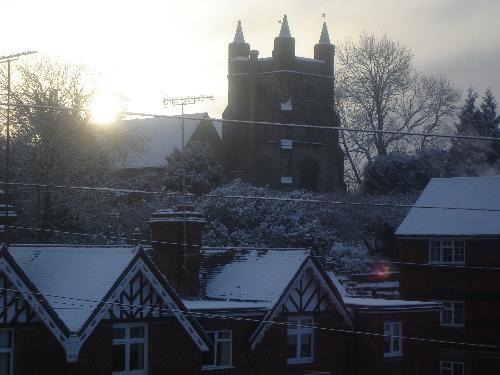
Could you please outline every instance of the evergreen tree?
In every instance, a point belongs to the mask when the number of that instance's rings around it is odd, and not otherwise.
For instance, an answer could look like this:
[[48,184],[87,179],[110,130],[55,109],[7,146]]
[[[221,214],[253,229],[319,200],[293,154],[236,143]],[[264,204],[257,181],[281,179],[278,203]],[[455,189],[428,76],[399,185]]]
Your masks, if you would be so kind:
[[[499,127],[500,123],[500,116],[497,115],[496,111],[497,105],[496,100],[489,88],[485,93],[482,99],[482,102],[480,106],[481,112],[481,126],[486,136],[500,138],[500,131]],[[488,162],[491,164],[496,163],[500,161],[500,141],[492,142],[491,149],[488,154]]]
[[[200,194],[207,193],[215,187],[221,184],[222,176],[222,167],[221,163],[217,158],[213,149],[210,145],[198,142],[189,142],[184,148],[186,178],[185,179],[187,191],[196,194]],[[164,184],[166,189],[172,191],[182,191],[182,154],[180,150],[176,149],[167,158],[167,177]]]
[[[453,139],[449,154],[450,169],[452,175],[464,176],[475,176],[500,170],[500,151],[498,142],[464,139]],[[459,115],[459,121],[456,125],[456,135],[463,135],[491,137],[498,137],[498,125],[500,120],[496,113],[496,101],[490,90],[486,91],[479,109],[476,104],[478,94],[471,87],[468,91],[464,104]]]

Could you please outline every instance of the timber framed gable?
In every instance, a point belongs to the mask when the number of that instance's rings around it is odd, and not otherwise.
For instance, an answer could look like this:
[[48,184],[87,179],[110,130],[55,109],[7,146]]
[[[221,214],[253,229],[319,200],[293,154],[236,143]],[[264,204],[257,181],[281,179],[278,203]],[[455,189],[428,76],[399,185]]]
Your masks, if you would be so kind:
[[98,305],[92,314],[79,332],[79,337],[81,341],[80,347],[100,322],[105,319],[114,321],[127,320],[140,320],[170,316],[174,316],[184,328],[201,351],[209,351],[210,340],[203,329],[196,320],[192,318],[173,288],[159,272],[149,259],[144,250],[140,247],[137,254],[117,280],[106,296]]
[[342,316],[349,327],[353,327],[353,321],[342,300],[341,294],[336,288],[319,262],[309,255],[304,261],[278,300],[272,308],[266,315],[251,336],[250,339],[251,348],[255,349],[256,345],[261,341],[265,333],[278,314],[311,314],[329,311],[336,311]]

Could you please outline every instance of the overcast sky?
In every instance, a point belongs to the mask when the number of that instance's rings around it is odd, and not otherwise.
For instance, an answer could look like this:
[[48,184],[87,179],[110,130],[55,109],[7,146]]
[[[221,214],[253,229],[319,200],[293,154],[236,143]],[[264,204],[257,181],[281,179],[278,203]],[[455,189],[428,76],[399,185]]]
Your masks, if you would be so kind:
[[464,91],[469,85],[481,92],[490,87],[496,96],[500,96],[500,28],[500,0],[331,0],[163,0],[159,1],[69,0],[0,0],[2,31],[0,55],[33,49],[49,56],[72,62],[82,63],[95,73],[100,85],[128,97],[130,110],[159,112],[163,96],[210,94],[214,96],[214,102],[189,107],[188,112],[208,112],[213,116],[220,116],[227,102],[227,45],[233,38],[237,20],[241,20],[246,41],[263,56],[269,56],[280,27],[278,21],[285,12],[288,16],[291,32],[296,39],[297,55],[312,57],[314,44],[318,41],[323,20],[320,15],[324,12],[333,43],[338,44],[348,38],[357,39],[361,32],[366,31],[381,35],[385,33],[413,51],[418,69],[429,74],[444,75]]

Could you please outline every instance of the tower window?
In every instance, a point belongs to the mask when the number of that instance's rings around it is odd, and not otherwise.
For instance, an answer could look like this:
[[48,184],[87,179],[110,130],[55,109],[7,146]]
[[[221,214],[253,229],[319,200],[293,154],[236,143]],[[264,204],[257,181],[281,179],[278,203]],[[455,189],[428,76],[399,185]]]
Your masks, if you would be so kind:
[[265,100],[267,95],[266,88],[265,84],[261,83],[257,85],[257,97],[259,101]]
[[299,185],[301,189],[316,191],[318,183],[318,177],[320,169],[319,165],[316,160],[310,157],[305,157],[300,164],[300,181]]
[[313,101],[314,99],[314,89],[312,85],[309,84],[305,86],[304,93],[304,100],[307,101]]

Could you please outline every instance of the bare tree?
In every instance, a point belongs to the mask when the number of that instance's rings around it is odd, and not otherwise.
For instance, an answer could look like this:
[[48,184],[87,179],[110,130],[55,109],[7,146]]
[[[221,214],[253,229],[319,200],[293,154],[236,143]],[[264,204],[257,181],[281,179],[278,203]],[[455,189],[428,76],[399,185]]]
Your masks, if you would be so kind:
[[[454,121],[460,94],[444,77],[430,77],[419,74],[414,67],[412,52],[386,36],[379,38],[367,33],[361,35],[357,44],[349,40],[339,48],[338,56],[336,106],[342,126],[381,131],[385,130],[406,132],[413,131],[428,133],[442,129]],[[354,181],[361,183],[361,169],[366,162],[371,162],[375,156],[383,156],[394,150],[407,152],[428,147],[431,143],[428,137],[409,137],[398,134],[366,133],[345,132],[341,132],[343,147]]]

